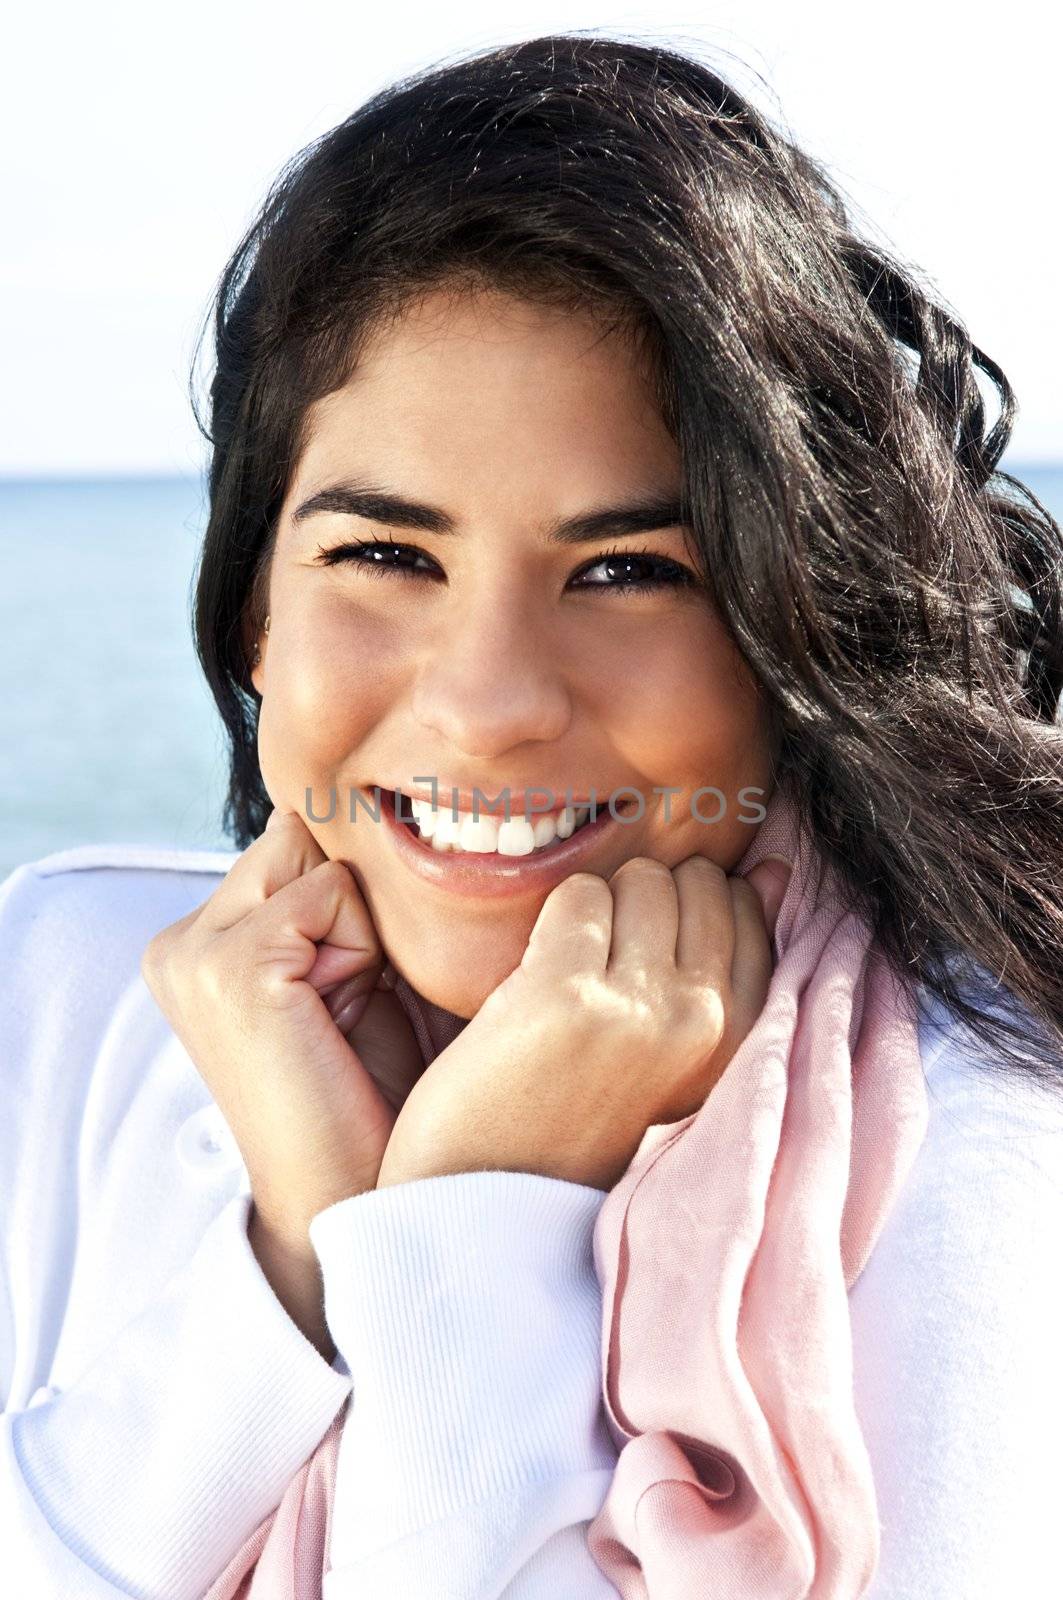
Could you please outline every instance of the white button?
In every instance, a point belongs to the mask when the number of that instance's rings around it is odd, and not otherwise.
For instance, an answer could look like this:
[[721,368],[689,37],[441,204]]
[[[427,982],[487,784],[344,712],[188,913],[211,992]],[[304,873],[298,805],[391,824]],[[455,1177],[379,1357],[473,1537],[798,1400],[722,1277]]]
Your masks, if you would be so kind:
[[218,1107],[212,1104],[201,1109],[187,1118],[179,1130],[176,1139],[176,1148],[180,1159],[190,1170],[214,1174],[243,1165],[239,1148]]
[[58,1388],[49,1385],[45,1385],[38,1388],[30,1398],[27,1409],[47,1402],[56,1397],[60,1392]]

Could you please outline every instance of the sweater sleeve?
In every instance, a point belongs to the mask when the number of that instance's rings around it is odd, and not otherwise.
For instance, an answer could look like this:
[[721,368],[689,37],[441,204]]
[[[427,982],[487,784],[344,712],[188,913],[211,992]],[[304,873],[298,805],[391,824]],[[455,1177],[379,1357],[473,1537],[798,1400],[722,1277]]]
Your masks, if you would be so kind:
[[917,1595],[963,1596],[965,1600],[998,1600],[998,1596],[1059,1593],[1059,1444],[1063,1427],[1063,1079],[1055,1090],[1010,1078],[948,1042],[928,1074],[931,1114],[927,1136],[905,1189],[850,1297],[854,1342],[854,1394],[874,1473],[880,1520],[880,1560],[865,1600],[908,1600]]
[[309,1236],[322,1266],[327,1324],[352,1378],[352,1397],[339,1447],[330,1550],[322,1600],[387,1600],[397,1595],[468,1600],[615,1600],[616,1593],[586,1548],[585,1532],[608,1492],[617,1457],[601,1406],[601,1293],[593,1266],[591,1233],[606,1192],[525,1172],[483,1171],[419,1179],[337,1202],[312,1219]]
[[322,1437],[350,1391],[350,1378],[325,1362],[285,1312],[257,1263],[246,1233],[249,1195],[237,1194],[204,1232],[193,1258],[70,1387],[0,1418],[0,1514],[7,1570],[19,1574],[19,1593],[41,1600],[198,1600],[263,1518],[279,1503],[288,1482]]

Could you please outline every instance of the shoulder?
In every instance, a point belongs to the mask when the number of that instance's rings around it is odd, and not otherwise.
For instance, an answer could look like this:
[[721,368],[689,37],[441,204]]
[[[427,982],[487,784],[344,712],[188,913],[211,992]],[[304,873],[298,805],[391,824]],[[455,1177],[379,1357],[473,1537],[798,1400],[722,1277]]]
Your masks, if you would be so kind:
[[140,972],[145,945],[159,931],[207,899],[237,854],[124,844],[88,844],[21,864],[0,883],[0,1079],[5,1113],[0,1124],[0,1254],[11,1247],[8,1220],[20,1215],[11,1196],[36,1194],[62,1238],[68,1222],[59,1223],[69,1172],[77,1171],[79,1185],[106,1168],[105,1160],[88,1162],[86,1139],[113,1140],[118,1183],[123,1169],[118,1152],[130,1148],[114,1135],[140,1094],[153,1106],[180,1095],[193,1065],[182,1050],[173,1059],[164,1054],[174,1036]]
[[[1058,1333],[1063,1334],[1063,1272],[1044,1273],[1045,1261],[1063,1261],[1063,1059],[1055,1082],[1001,1067],[956,1014],[921,992],[920,1044],[927,1098],[925,1135],[868,1263],[856,1291],[866,1299],[881,1293],[899,1315],[904,1304],[918,1321],[937,1306],[944,1316],[958,1315],[1003,1294],[1020,1320],[1030,1293],[1050,1293]],[[1006,1002],[992,999],[993,1010]]]
[[10,927],[25,918],[34,921],[44,910],[89,908],[103,915],[154,901],[208,894],[236,860],[239,852],[132,843],[91,843],[60,850],[15,867],[0,883],[0,915]]
[[856,1408],[873,1467],[882,1526],[882,1554],[875,1595],[1042,1593],[1054,1538],[1055,1441],[1063,1424],[1063,1372],[1058,1355],[1063,1326],[1063,1065],[1057,1085],[1000,1068],[957,1016],[926,996],[919,1030],[929,1109],[925,1137],[850,1299]]
[[[976,1147],[997,1166],[1010,1162],[1019,1169],[1034,1161],[1042,1164],[1046,1181],[1063,1197],[1063,1054],[1057,1054],[1055,1077],[1032,1070],[1025,1072],[995,1062],[985,1045],[959,1017],[934,996],[920,992],[920,1042],[929,1113],[928,1137],[935,1149]],[[964,992],[986,1011],[1019,1023],[1032,1042],[1039,1032],[1039,1024],[1008,990],[1001,988],[982,970]]]
[[144,946],[154,934],[207,899],[238,856],[238,852],[119,843],[79,845],[21,864],[0,883],[0,948],[4,953],[2,986],[11,1003],[29,1005],[34,995],[46,993],[50,1002],[73,987],[85,998],[115,990],[137,972]]
[[56,851],[13,869],[17,873],[27,872],[39,877],[52,877],[67,873],[100,869],[205,873],[225,873],[240,853],[233,851],[126,842],[85,843]]

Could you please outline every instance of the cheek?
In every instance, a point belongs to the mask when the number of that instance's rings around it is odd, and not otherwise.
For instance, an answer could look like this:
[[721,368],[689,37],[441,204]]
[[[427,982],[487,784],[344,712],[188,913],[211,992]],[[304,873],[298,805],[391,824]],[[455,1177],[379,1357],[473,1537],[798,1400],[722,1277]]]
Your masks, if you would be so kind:
[[625,690],[615,724],[621,728],[631,763],[658,784],[691,787],[712,783],[730,794],[747,783],[757,784],[764,769],[761,706],[756,684],[724,629],[713,619],[697,615],[658,639],[658,648],[641,659],[638,671],[625,674]]
[[355,619],[347,609],[319,607],[313,615],[286,618],[285,632],[270,643],[271,656],[259,727],[259,756],[266,785],[271,788],[267,769],[281,778],[283,790],[331,779],[384,716],[394,697],[394,688],[383,665],[396,660],[393,643],[374,619]]

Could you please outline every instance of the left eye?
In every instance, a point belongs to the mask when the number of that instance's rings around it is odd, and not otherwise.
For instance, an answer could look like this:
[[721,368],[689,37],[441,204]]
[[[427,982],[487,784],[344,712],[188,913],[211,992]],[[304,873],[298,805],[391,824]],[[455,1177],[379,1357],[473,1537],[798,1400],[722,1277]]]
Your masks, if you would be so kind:
[[[618,581],[602,583],[597,582],[583,583],[576,586],[625,592],[650,590],[670,586],[678,587],[692,585],[697,581],[691,571],[682,565],[649,551],[634,551],[623,549],[600,556],[584,572],[583,577],[597,568],[605,568],[610,574],[625,573]],[[641,577],[631,575],[631,569],[640,569],[646,574]]]
[[[584,568],[575,587],[625,593],[644,592],[669,586],[680,587],[696,585],[697,579],[691,570],[648,549],[637,551],[621,548],[605,552]],[[382,541],[356,541],[345,543],[327,550],[318,545],[320,564],[329,566],[348,563],[374,576],[399,575],[420,578],[432,576],[431,570],[413,564],[423,557],[430,561],[417,547]],[[603,567],[613,581],[586,581],[588,573]]]

